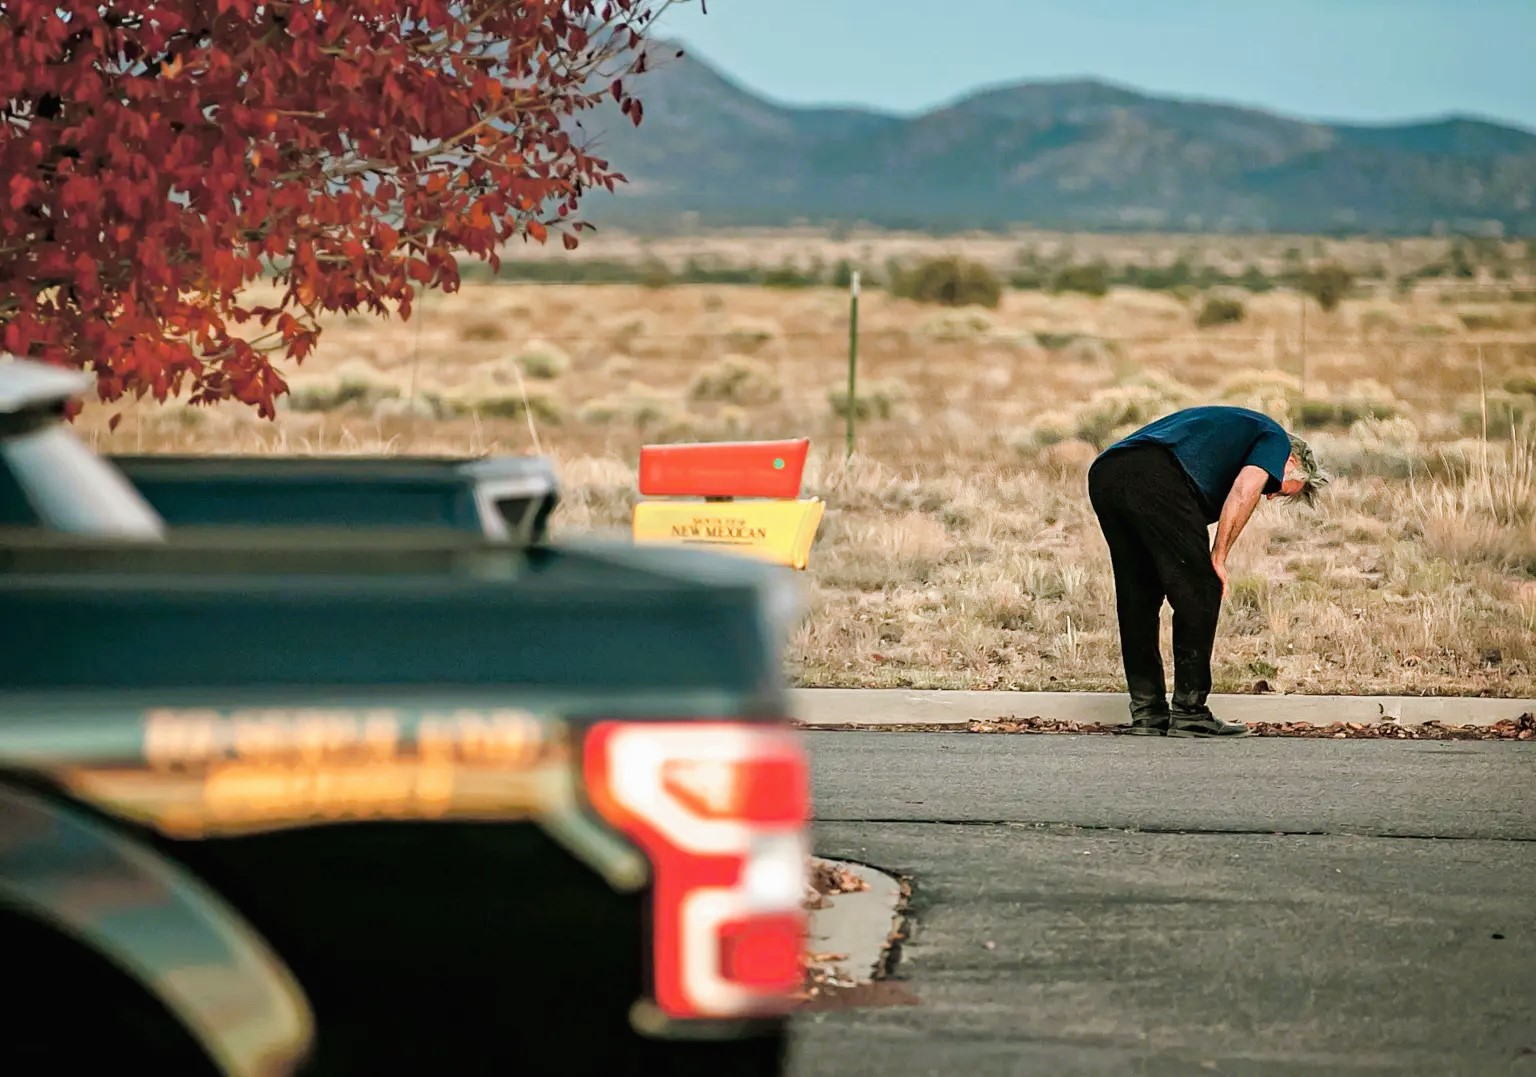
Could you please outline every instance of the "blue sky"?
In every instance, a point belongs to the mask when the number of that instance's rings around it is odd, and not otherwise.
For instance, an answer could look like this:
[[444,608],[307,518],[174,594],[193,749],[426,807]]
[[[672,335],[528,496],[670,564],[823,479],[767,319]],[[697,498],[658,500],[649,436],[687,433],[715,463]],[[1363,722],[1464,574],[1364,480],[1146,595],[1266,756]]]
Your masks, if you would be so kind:
[[1255,105],[1311,119],[1380,122],[1464,112],[1536,129],[1536,0],[1056,0],[707,0],[707,14],[693,0],[664,14],[658,30],[681,39],[699,56],[749,88],[783,103],[860,104],[898,112],[917,111],[952,99],[978,86],[1041,78],[1092,76],[1158,93]]

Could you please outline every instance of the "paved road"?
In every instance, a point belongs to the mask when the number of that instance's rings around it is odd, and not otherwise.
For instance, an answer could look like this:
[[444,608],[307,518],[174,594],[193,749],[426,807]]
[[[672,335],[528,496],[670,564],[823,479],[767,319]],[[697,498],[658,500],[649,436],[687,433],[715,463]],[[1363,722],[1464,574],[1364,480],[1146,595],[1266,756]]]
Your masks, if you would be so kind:
[[896,968],[915,1005],[806,1016],[800,1022],[794,1058],[796,1077],[865,1074],[1399,1074],[1536,1076],[1536,744],[1252,740],[1235,744],[1153,739],[865,733],[813,733],[818,852],[874,864],[913,877],[912,927]]

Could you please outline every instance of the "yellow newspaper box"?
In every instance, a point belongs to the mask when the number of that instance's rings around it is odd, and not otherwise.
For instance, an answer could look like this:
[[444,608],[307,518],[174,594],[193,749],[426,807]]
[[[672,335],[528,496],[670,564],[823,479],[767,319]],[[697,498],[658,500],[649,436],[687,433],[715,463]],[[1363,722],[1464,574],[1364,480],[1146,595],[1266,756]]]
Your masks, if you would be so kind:
[[636,543],[691,545],[726,549],[797,569],[804,569],[826,506],[820,499],[798,499],[809,439],[784,441],[742,442],[647,446],[641,449],[639,493],[664,498],[691,497],[692,501],[665,500],[641,501],[634,510],[633,533]]
[[667,543],[726,548],[798,569],[805,569],[825,505],[818,499],[789,501],[711,502],[650,501],[636,504],[633,527],[635,541],[645,543]]

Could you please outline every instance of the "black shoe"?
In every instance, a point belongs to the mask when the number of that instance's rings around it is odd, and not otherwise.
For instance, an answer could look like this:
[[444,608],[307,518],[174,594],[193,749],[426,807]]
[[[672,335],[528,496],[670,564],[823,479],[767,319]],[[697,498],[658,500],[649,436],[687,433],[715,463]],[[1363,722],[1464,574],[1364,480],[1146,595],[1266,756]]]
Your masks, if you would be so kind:
[[1125,725],[1113,727],[1113,732],[1117,734],[1147,736],[1162,736],[1167,734],[1169,729],[1169,717],[1165,715],[1159,717],[1137,718]]
[[1114,727],[1112,731],[1118,734],[1148,736],[1164,736],[1168,730],[1170,710],[1165,690],[1138,692],[1134,687],[1130,693],[1129,708],[1131,720],[1128,724]]
[[1167,736],[1174,737],[1206,738],[1213,737],[1235,738],[1248,736],[1249,727],[1243,723],[1225,722],[1207,710],[1199,713],[1173,713],[1168,724]]

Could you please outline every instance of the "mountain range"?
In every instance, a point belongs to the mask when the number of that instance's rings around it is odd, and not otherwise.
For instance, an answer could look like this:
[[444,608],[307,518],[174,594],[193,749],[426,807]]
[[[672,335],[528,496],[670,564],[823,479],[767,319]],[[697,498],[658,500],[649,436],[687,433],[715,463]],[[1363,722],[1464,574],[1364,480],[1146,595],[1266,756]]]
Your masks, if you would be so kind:
[[668,57],[633,82],[645,110],[638,128],[609,104],[586,115],[580,123],[592,149],[629,178],[617,194],[588,199],[585,212],[592,220],[642,226],[682,220],[708,226],[862,223],[883,227],[931,229],[1024,227],[1117,230],[1426,233],[1500,230],[1507,235],[1536,235],[1536,132],[1460,115],[1385,126],[1312,122],[1236,105],[1171,99],[1096,80],[1036,81],[983,89],[919,115],[898,115],[860,108],[791,107],[765,99],[670,43],[652,42],[651,54]]

